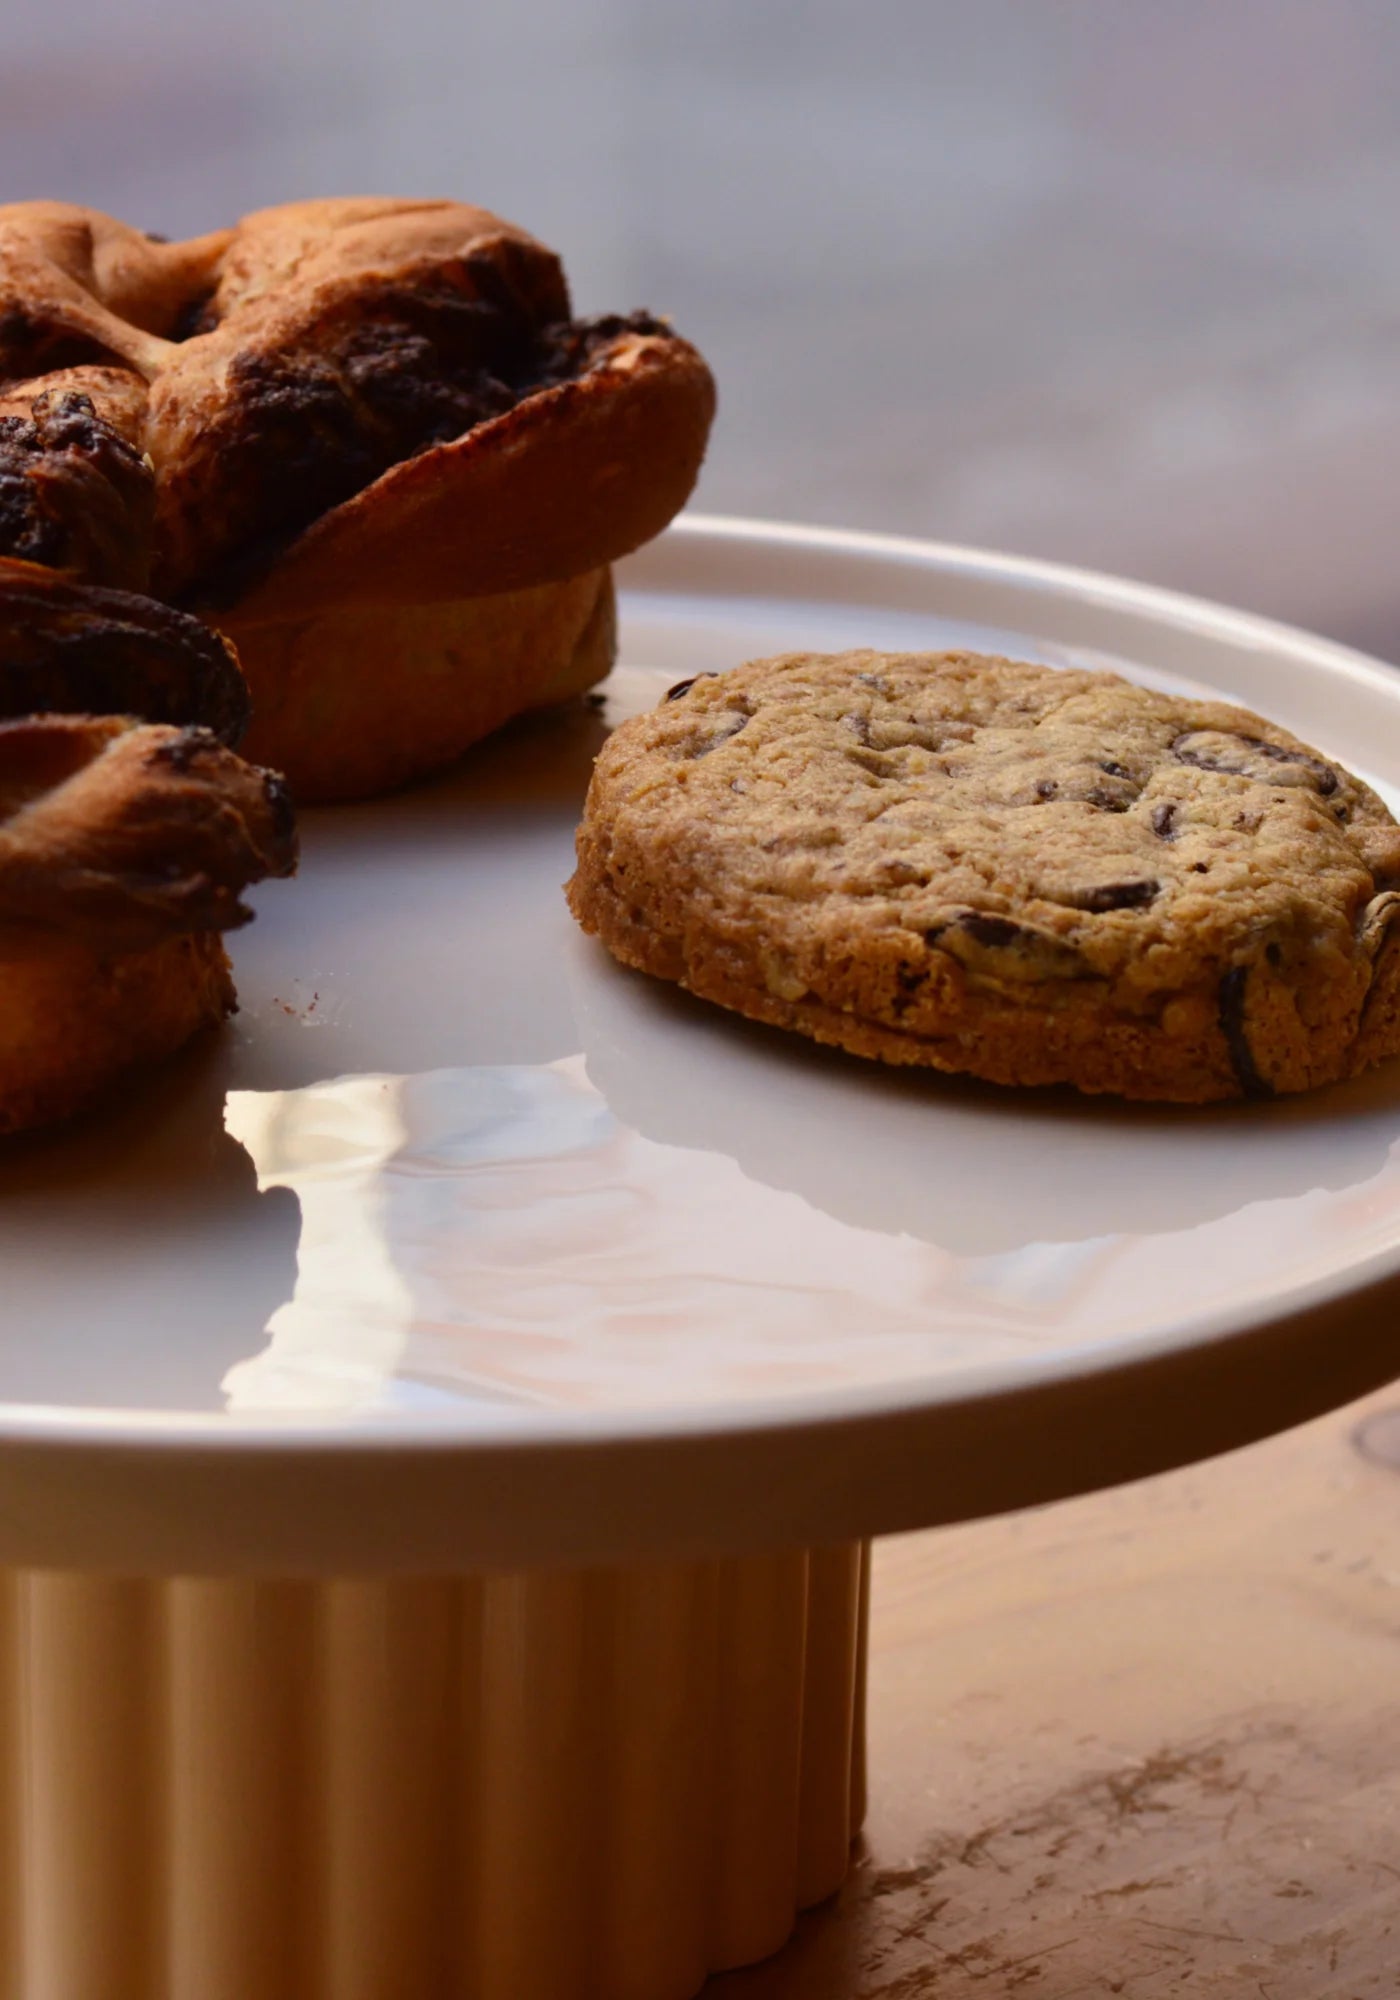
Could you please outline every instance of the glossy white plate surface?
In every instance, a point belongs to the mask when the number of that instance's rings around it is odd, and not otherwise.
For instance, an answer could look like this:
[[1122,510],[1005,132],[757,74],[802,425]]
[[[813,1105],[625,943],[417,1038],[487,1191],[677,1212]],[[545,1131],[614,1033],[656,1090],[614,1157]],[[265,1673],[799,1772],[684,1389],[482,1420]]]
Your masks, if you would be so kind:
[[306,816],[301,879],[259,893],[257,923],[233,942],[243,1009],[232,1027],[113,1113],[0,1154],[0,1558],[150,1567],[384,1567],[599,1557],[857,1534],[1036,1499],[1236,1442],[1400,1371],[1392,1274],[1400,1268],[1400,1065],[1314,1097],[1220,1110],[1156,1110],[883,1070],[756,1028],[620,968],[574,928],[560,893],[588,768],[608,720],[654,701],[677,678],[774,649],[974,645],[1056,663],[1109,664],[1159,684],[1205,686],[1263,709],[1400,797],[1400,676],[1302,634],[1130,585],[951,549],[691,520],[624,568],[623,663],[607,699],[510,730],[445,779],[383,803]]

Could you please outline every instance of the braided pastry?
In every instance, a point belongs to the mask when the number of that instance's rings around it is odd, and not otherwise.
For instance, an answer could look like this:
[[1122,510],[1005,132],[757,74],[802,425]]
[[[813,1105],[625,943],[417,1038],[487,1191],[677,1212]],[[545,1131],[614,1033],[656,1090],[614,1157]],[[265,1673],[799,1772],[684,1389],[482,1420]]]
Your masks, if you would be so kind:
[[200,1028],[218,1024],[234,1007],[234,991],[220,934],[249,920],[241,892],[263,876],[290,874],[296,859],[291,808],[279,780],[246,764],[205,728],[136,723],[125,717],[46,714],[0,723],[0,1134],[72,1115],[129,1068],[172,1053]]
[[696,351],[649,315],[574,322],[559,260],[527,235],[481,210],[454,203],[331,199],[251,214],[231,231],[165,244],[94,212],[51,202],[0,207],[0,555],[52,567],[74,583],[143,592],[199,615],[235,641],[253,697],[248,753],[279,765],[304,799],[365,795],[444,763],[514,714],[592,685],[610,667],[615,643],[609,564],[662,529],[692,489],[713,415],[713,381]]

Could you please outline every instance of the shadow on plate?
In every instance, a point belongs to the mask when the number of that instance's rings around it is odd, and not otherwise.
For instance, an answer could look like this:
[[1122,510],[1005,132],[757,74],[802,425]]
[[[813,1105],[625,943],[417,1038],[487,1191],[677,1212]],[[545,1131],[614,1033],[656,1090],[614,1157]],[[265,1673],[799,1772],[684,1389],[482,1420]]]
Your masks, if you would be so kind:
[[580,937],[569,955],[568,976],[590,1077],[619,1118],[658,1142],[729,1154],[754,1181],[797,1194],[841,1221],[918,1238],[961,1255],[990,1256],[1036,1243],[1187,1231],[1253,1204],[1363,1186],[1387,1167],[1400,1123],[1400,1062],[1324,1091],[1267,1102],[1202,1108],[1139,1106],[1058,1089],[1011,1090],[927,1071],[890,1069],[751,1022],[616,965],[599,947]]
[[371,828],[376,837],[421,837],[425,829],[469,814],[504,809],[526,813],[581,808],[593,762],[611,726],[603,704],[584,696],[551,710],[521,717],[472,750],[449,770],[382,798],[310,810],[305,819],[314,836],[321,831],[353,834]]
[[4,1312],[0,1317],[0,1401],[218,1408],[218,1383],[293,1284],[298,1226],[297,1202],[287,1194],[259,1195],[251,1160],[223,1128],[223,1109],[231,1051],[229,1035],[205,1037],[172,1061],[128,1083],[104,1105],[62,1129],[0,1141],[0,1264],[5,1276]]

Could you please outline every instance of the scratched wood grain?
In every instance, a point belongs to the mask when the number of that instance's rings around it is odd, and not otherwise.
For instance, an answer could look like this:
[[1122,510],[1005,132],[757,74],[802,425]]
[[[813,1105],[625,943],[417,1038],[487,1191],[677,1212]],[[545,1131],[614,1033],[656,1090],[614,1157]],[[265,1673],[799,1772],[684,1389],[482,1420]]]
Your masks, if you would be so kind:
[[1400,1994],[1400,1390],[1263,1445],[1188,1471],[1017,1518],[891,1542],[877,1554],[872,1671],[872,1813],[855,1874],[838,1903],[807,1918],[789,1950],[767,1967],[714,1981],[713,2000],[926,2000],[1362,2000]]

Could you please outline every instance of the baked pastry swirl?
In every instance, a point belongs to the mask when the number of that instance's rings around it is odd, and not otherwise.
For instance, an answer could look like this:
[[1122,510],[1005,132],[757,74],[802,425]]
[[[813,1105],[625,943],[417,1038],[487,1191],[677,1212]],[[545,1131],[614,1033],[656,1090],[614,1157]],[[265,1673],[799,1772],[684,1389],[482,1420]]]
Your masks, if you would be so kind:
[[0,1134],[69,1117],[131,1068],[170,1054],[199,1029],[219,1023],[234,1007],[234,991],[220,935],[250,919],[242,892],[262,877],[291,873],[297,855],[291,807],[279,779],[244,762],[204,728],[138,723],[128,718],[51,714],[0,722]]
[[199,723],[231,747],[238,744],[247,730],[249,693],[232,646],[198,620],[133,592],[74,583],[65,575],[31,562],[0,561],[0,719],[15,719],[41,712],[96,715],[125,714],[152,722]]
[[[136,1065],[162,1057],[233,1010],[234,993],[221,935],[248,920],[241,892],[265,875],[290,873],[295,861],[294,816],[282,781],[232,753],[247,721],[248,694],[231,646],[197,619],[128,590],[78,582],[35,561],[0,560],[0,1134],[68,1117]],[[77,450],[77,489],[87,477],[85,421],[65,448],[61,430],[56,474],[30,489],[47,506],[31,510],[35,542],[66,529],[64,448]],[[41,412],[38,457],[47,456],[56,434]]]
[[197,613],[236,642],[253,699],[249,754],[278,765],[303,799],[363,795],[448,761],[512,714],[592,685],[611,665],[614,645],[610,563],[659,531],[691,492],[715,403],[711,378],[697,351],[648,314],[574,321],[559,259],[528,235],[482,210],[450,202],[346,200],[305,202],[263,211],[209,237],[164,244],[97,212],[49,202],[0,208],[0,555],[55,568],[73,582],[136,590]]
[[599,755],[578,839],[578,868],[567,893],[576,918],[621,960],[738,1012],[865,1056],[1019,1084],[1061,1084],[1133,1098],[1198,1102],[1296,1091],[1352,1075],[1400,1050],[1400,826],[1369,787],[1278,726],[1228,704],[1160,693],[1117,678],[969,654],[784,656],[678,684],[657,708],[619,727]]

